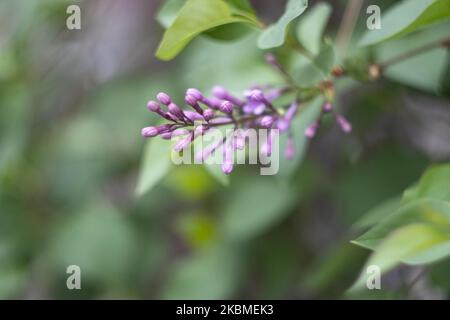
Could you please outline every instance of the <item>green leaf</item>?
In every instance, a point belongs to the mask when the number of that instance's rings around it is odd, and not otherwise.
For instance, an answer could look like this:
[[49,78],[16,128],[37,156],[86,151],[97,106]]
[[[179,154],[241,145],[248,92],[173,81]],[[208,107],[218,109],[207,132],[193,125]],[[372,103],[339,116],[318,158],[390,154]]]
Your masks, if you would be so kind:
[[371,249],[376,249],[380,242],[395,230],[409,224],[418,223],[428,223],[450,230],[450,202],[425,198],[421,199],[415,200],[402,206],[390,215],[354,241],[352,243]]
[[211,250],[201,251],[183,260],[179,261],[171,271],[165,288],[162,297],[166,299],[229,299],[239,283],[240,266],[239,259],[239,253],[229,248],[214,248]]
[[335,62],[335,55],[333,43],[330,41],[325,41],[322,45],[320,51],[320,52],[316,58],[315,56],[314,62],[313,60],[314,65],[322,71],[325,77],[328,76]]
[[389,39],[406,35],[412,32],[438,22],[444,21],[450,18],[450,0],[405,0],[395,6],[382,16],[382,28],[380,29],[367,31],[360,41],[360,45],[370,45]]
[[280,168],[277,176],[283,179],[291,177],[293,173],[300,165],[305,155],[306,149],[309,144],[309,139],[307,139],[304,133],[307,127],[316,120],[319,115],[324,100],[320,97],[318,97],[303,107],[293,121],[291,125],[292,133],[295,145],[295,153],[294,158],[290,160],[286,159],[284,155],[287,145],[287,135],[280,135]]
[[68,266],[73,264],[80,266],[84,278],[109,284],[116,281],[124,280],[131,269],[137,253],[135,231],[126,219],[125,215],[121,214],[100,199],[93,199],[92,203],[86,206],[79,212],[72,215],[67,215],[55,231],[50,240],[49,252],[54,269],[63,274]]
[[395,197],[384,202],[374,208],[370,210],[366,213],[354,224],[354,228],[364,228],[371,227],[378,223],[387,217],[398,209],[400,205],[401,201],[401,197]]
[[301,15],[305,11],[308,6],[308,0],[289,0],[284,13],[277,22],[269,26],[260,36],[258,40],[258,47],[262,49],[267,49],[281,46],[285,42],[286,30],[289,25],[293,20]]
[[172,144],[168,141],[156,137],[151,139],[147,144],[144,153],[137,185],[135,193],[140,196],[147,192],[157,184],[168,172],[171,166],[171,150]]
[[[441,89],[443,80],[448,62],[448,51],[444,48],[437,48],[392,65],[384,71],[384,75],[391,80],[419,89],[435,93]],[[412,36],[389,42],[378,47],[376,53],[378,61],[386,61],[393,57],[397,56],[409,51],[442,39],[450,35],[450,23],[446,23],[434,28],[418,33]]]
[[242,241],[256,236],[268,229],[278,222],[284,217],[295,198],[292,192],[289,188],[282,186],[274,187],[273,181],[268,177],[259,176],[252,179],[246,179],[240,183],[235,185],[230,196],[227,200],[221,214],[220,226],[225,237],[237,241]]
[[292,67],[294,69],[293,76],[294,79],[298,85],[306,87],[317,85],[321,81],[327,79],[335,61],[335,55],[333,46],[330,41],[325,41],[321,47],[320,53],[312,60],[304,56],[295,56],[295,60]]
[[183,6],[185,4],[186,0],[166,0],[159,10],[156,16],[156,20],[157,20],[159,24],[165,28],[167,28],[174,22],[176,18],[178,13]]
[[303,17],[299,22],[297,28],[297,37],[299,41],[302,45],[304,47],[315,56],[315,55],[319,54],[321,47],[323,33],[327,24],[332,11],[331,6],[327,3],[321,2],[316,5],[309,11],[305,13]]
[[450,202],[450,163],[446,164],[435,165],[429,168],[420,179],[419,183],[415,189],[414,196],[416,199],[421,198],[431,198]]
[[220,26],[233,23],[247,23],[251,25],[257,25],[255,21],[240,11],[236,15],[235,9],[223,0],[187,0],[185,4],[178,13],[177,17],[166,31],[156,53],[156,57],[162,60],[170,60],[180,53],[187,44],[194,38],[201,33]]
[[367,266],[374,265],[378,266],[382,273],[386,273],[398,264],[402,262],[416,264],[430,263],[441,259],[446,256],[450,255],[450,235],[448,231],[444,231],[432,225],[420,223],[405,226],[395,231],[386,238],[377,248],[374,254],[369,259],[360,277],[351,290],[362,287],[366,280],[366,270]]

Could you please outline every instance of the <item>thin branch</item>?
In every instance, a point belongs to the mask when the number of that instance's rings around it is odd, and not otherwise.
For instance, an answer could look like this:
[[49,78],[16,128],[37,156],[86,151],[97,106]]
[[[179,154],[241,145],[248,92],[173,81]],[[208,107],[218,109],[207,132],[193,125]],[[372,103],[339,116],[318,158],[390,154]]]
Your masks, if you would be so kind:
[[446,39],[441,40],[431,43],[425,45],[406,52],[396,56],[392,58],[378,64],[382,69],[384,69],[390,66],[411,58],[424,53],[431,50],[441,47],[446,48],[450,48],[450,38],[446,38]]
[[342,20],[337,37],[337,50],[340,57],[344,57],[346,55],[349,44],[362,6],[364,0],[350,0],[345,10],[343,19]]

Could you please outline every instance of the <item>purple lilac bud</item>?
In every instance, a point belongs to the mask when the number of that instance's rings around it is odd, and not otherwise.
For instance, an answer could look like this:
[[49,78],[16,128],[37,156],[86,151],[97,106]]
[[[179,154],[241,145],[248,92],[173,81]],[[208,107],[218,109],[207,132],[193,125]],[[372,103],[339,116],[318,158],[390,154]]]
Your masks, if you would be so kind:
[[203,120],[203,116],[196,112],[188,110],[183,111],[183,112],[186,118],[187,118],[192,122],[198,121],[202,121]]
[[261,153],[262,153],[267,156],[270,156],[272,153],[272,146],[274,134],[273,130],[271,130],[268,136],[266,141],[261,147]]
[[146,138],[158,136],[159,132],[157,127],[149,126],[151,127],[146,127],[141,130],[141,135]]
[[210,108],[215,109],[219,109],[220,106],[222,102],[222,100],[216,97],[211,97],[210,99],[206,99],[204,103],[210,107]]
[[252,91],[248,93],[249,100],[250,99],[254,101],[261,102],[265,102],[266,100],[266,99],[262,91],[257,89],[253,89],[255,90],[250,90]]
[[171,103],[168,105],[168,109],[170,113],[171,114],[177,118],[177,119],[182,120],[186,118],[183,112],[179,106],[178,107],[175,103]]
[[291,105],[287,111],[285,115],[285,119],[289,121],[291,121],[295,116],[297,112],[298,108],[298,104],[295,100]]
[[155,112],[157,113],[161,111],[161,107],[160,106],[157,102],[153,101],[149,101],[147,104],[147,107],[150,111]]
[[218,118],[211,119],[209,122],[212,124],[226,124],[231,123],[230,120],[230,118],[224,117],[216,117]]
[[195,157],[196,161],[202,162],[212,155],[215,151],[218,148],[223,144],[223,140],[218,140],[213,143],[212,143],[196,154]]
[[285,132],[289,129],[290,125],[290,121],[289,121],[285,118],[280,118],[277,122],[277,127],[280,131],[281,132]]
[[185,135],[189,134],[190,132],[189,131],[185,129],[180,128],[170,132],[164,132],[160,134],[160,137],[163,139],[168,140],[174,137]]
[[233,168],[233,161],[232,159],[233,151],[231,147],[232,146],[227,145],[225,146],[224,147],[224,161],[221,167],[222,171],[227,175],[228,175],[232,172]]
[[293,138],[290,134],[287,141],[287,145],[285,151],[285,155],[286,159],[291,160],[294,158],[295,152],[295,148]]
[[195,128],[194,135],[196,137],[197,137],[204,134],[208,129],[208,127],[203,125],[199,125]]
[[208,108],[209,109],[204,110],[203,115],[204,119],[207,121],[211,120],[214,116],[214,112],[213,110]]
[[261,126],[265,128],[270,128],[274,122],[274,117],[269,115],[262,117],[262,118],[260,122]]
[[267,63],[274,65],[277,65],[278,63],[276,58],[274,54],[270,53],[266,54],[265,58]]
[[282,89],[274,89],[267,92],[266,97],[268,101],[273,101],[279,97],[280,97],[283,91]]
[[176,143],[174,147],[174,151],[179,152],[187,148],[192,141],[192,134],[191,134],[186,137],[180,140]]
[[338,115],[336,118],[336,120],[340,127],[344,133],[350,133],[352,130],[352,125],[348,122],[349,121],[342,116],[343,115]]
[[231,102],[227,101],[223,101],[221,105],[220,106],[220,111],[224,112],[222,113],[231,114],[233,111],[233,104]]
[[229,94],[228,92],[224,87],[220,86],[214,86],[212,90],[213,95],[218,98],[223,100],[227,99],[227,98]]
[[198,101],[198,100],[195,96],[188,94],[185,97],[185,102],[189,105],[193,107],[199,114],[203,114],[203,109],[199,106]]
[[212,91],[214,96],[217,98],[224,100],[227,100],[238,106],[243,106],[244,104],[244,102],[230,94],[224,87],[220,86],[215,86]]
[[164,132],[160,134],[160,137],[165,140],[170,140],[172,138],[173,134],[173,132]]
[[245,137],[241,130],[236,130],[233,139],[233,148],[236,149],[243,150],[245,147]]
[[169,95],[163,92],[161,92],[157,94],[157,99],[163,104],[168,106],[172,101]]
[[333,109],[333,105],[330,103],[325,103],[322,108],[323,108],[323,111],[326,112],[331,112]]
[[319,126],[319,123],[316,121],[309,125],[305,131],[305,136],[309,138],[313,138],[316,134],[317,130]]
[[204,98],[203,94],[197,89],[195,88],[190,88],[186,91],[186,95],[190,95],[194,97],[197,101],[202,101]]
[[170,121],[178,121],[169,114],[163,111],[158,103],[154,101],[150,101],[147,103],[147,107],[149,110],[158,114],[164,118]]

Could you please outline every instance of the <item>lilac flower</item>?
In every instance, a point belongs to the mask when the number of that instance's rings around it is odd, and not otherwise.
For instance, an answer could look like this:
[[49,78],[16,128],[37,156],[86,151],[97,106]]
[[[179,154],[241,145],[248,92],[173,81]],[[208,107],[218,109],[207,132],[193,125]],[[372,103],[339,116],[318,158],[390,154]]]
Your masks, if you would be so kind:
[[224,87],[220,86],[215,86],[213,89],[213,94],[216,98],[229,101],[236,105],[241,106],[245,103],[241,100],[230,94]]
[[[249,90],[244,91],[243,99],[233,96],[224,87],[218,86],[214,87],[212,97],[205,97],[202,92],[194,88],[187,89],[184,101],[186,106],[192,108],[187,110],[180,105],[176,104],[168,94],[163,92],[158,93],[156,97],[157,101],[150,100],[147,104],[147,108],[169,122],[163,125],[146,127],[141,130],[142,137],[150,138],[158,136],[165,140],[180,137],[174,147],[175,151],[180,152],[189,147],[195,139],[208,133],[212,128],[217,126],[234,125],[235,129],[232,135],[225,139],[221,139],[205,147],[195,155],[196,161],[204,161],[220,148],[222,153],[222,171],[226,174],[230,174],[233,170],[233,155],[235,150],[244,150],[246,145],[247,129],[256,128],[265,128],[270,130],[266,141],[260,148],[261,154],[272,155],[273,140],[277,129],[282,133],[289,132],[285,154],[286,158],[290,159],[294,157],[295,149],[291,130],[292,122],[299,109],[299,103],[297,99],[285,107],[283,111],[275,109],[272,103],[278,98],[289,91],[285,88],[276,88],[269,86],[262,85],[253,87]],[[328,103],[323,105],[321,115],[305,131],[305,135],[310,138],[315,136],[320,125],[321,118],[327,113],[332,113],[341,129],[348,134],[351,130],[351,124],[341,115],[336,113],[332,105]],[[267,61],[282,68],[273,57],[268,56]]]
[[349,133],[352,131],[352,127],[350,123],[341,115],[337,115],[336,118],[336,122],[337,122],[344,133]]
[[234,167],[233,162],[233,149],[230,143],[226,143],[223,148],[223,162],[221,168],[224,174],[229,175],[232,171]]
[[184,115],[184,114],[180,107],[176,105],[177,104],[171,102],[171,103],[168,104],[168,109],[170,114],[174,116],[177,120],[183,121],[188,118]]
[[334,117],[336,122],[344,133],[350,133],[352,130],[352,126],[348,120],[343,116],[339,114],[335,111],[335,109],[331,103],[327,102],[322,107],[322,111],[319,116],[317,120],[308,127],[305,131],[305,135],[309,138],[310,138],[314,137],[322,119],[325,113],[332,113]]
[[264,95],[262,91],[258,89],[254,89],[254,90],[247,91],[244,93],[247,99],[247,102],[243,107],[244,112],[250,114],[252,113],[256,115],[259,115],[263,113],[270,102]]
[[227,101],[223,101],[219,108],[223,113],[230,114],[233,112],[233,104],[231,102]]
[[203,116],[206,121],[208,121],[214,118],[214,112],[213,110],[208,108],[209,109],[207,109],[203,112]]
[[185,102],[192,107],[200,114],[202,115],[203,114],[203,110],[198,103],[199,99],[197,99],[194,95],[188,94],[185,97]]
[[167,106],[172,102],[170,96],[167,94],[163,92],[161,92],[157,94],[157,99],[163,104]]
[[243,150],[245,147],[245,134],[241,131],[243,130],[236,130],[234,135],[233,138],[233,147],[234,149]]
[[274,122],[274,116],[268,116],[270,115],[262,117],[260,122],[262,127],[266,128],[270,128]]
[[324,104],[322,108],[324,112],[331,112],[333,110],[333,106],[332,104],[327,102],[327,103]]
[[305,131],[305,136],[311,139],[312,138],[316,135],[317,131],[317,130],[319,127],[319,123],[320,122],[316,121],[309,125]]
[[292,135],[290,135],[288,136],[287,145],[285,151],[285,155],[286,159],[291,160],[294,158],[295,152],[295,148],[293,139]]
[[174,147],[174,151],[179,152],[180,152],[185,149],[189,146],[193,139],[193,135],[191,134],[186,137],[178,141]]
[[188,110],[184,111],[183,110],[184,115],[191,121],[189,122],[202,121],[204,118],[205,117],[196,112]]

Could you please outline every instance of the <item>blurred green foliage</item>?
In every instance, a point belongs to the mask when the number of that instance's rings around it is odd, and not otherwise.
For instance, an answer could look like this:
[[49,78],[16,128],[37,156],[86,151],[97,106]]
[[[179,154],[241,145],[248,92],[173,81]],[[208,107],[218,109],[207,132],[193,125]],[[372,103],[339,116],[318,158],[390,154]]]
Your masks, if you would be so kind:
[[[83,28],[79,31],[65,30],[66,8],[72,1],[42,0],[20,0],[0,3],[0,19],[6,23],[0,34],[0,298],[151,298],[213,299],[218,298],[402,298],[415,297],[400,284],[409,280],[407,272],[396,274],[383,292],[347,292],[365,266],[370,251],[349,243],[370,228],[382,228],[391,242],[404,249],[405,238],[415,237],[417,228],[399,236],[390,223],[392,212],[398,210],[414,217],[421,209],[407,210],[405,201],[444,201],[448,202],[448,165],[426,171],[416,188],[412,187],[426,169],[438,156],[415,144],[423,131],[407,124],[412,112],[404,96],[420,94],[430,98],[424,109],[432,107],[437,99],[430,94],[440,93],[447,107],[440,111],[444,118],[449,116],[448,100],[442,80],[448,72],[448,51],[440,49],[399,65],[382,82],[357,89],[353,81],[345,82],[336,102],[337,106],[348,114],[354,125],[354,134],[345,138],[326,121],[320,136],[309,145],[301,135],[307,123],[318,111],[313,103],[296,121],[297,157],[290,165],[283,160],[280,176],[262,177],[255,166],[239,166],[228,181],[218,181],[216,174],[201,166],[176,167],[169,163],[167,144],[143,141],[139,128],[159,121],[144,108],[147,101],[164,89],[180,102],[185,88],[196,87],[206,92],[215,84],[224,85],[236,94],[256,83],[282,83],[281,77],[265,65],[262,51],[256,47],[259,32],[239,29],[233,42],[220,41],[221,27],[196,39],[174,63],[162,64],[151,56],[163,32],[154,19],[159,2],[136,1],[136,7],[125,9],[128,1],[77,1],[83,9]],[[329,42],[318,47],[317,33],[304,45],[317,54],[314,64],[297,59],[282,48],[277,51],[285,65],[293,65],[295,79],[308,86],[329,71],[334,62],[333,46]],[[448,24],[385,44],[374,51],[349,50],[366,64],[375,57],[388,58],[404,49],[422,45],[431,35],[448,35]],[[448,258],[428,266],[426,298],[438,290],[445,299],[450,293]],[[73,264],[81,266],[82,291],[66,289],[67,267]],[[410,256],[390,260],[401,251],[391,251],[395,246],[388,245],[388,250],[368,258],[375,259],[381,255],[384,263],[396,265]],[[253,12],[247,6],[235,8],[240,1],[220,1],[240,11],[239,19],[252,20]],[[324,35],[332,36],[339,23],[332,17]],[[432,137],[448,139],[449,128],[437,129]],[[265,11],[268,2],[253,1],[257,12]],[[438,234],[448,236],[447,213]],[[158,19],[167,27],[173,19],[169,10],[168,16]],[[122,34],[119,29],[132,27],[142,31]],[[366,21],[362,19],[355,34],[364,33]],[[346,7],[343,3],[332,4],[337,13]],[[284,40],[284,25],[274,38]],[[320,19],[327,20],[329,11],[325,8]],[[301,40],[307,36],[293,26]],[[432,118],[424,126],[433,127]],[[448,153],[438,159],[448,161]],[[419,71],[411,73],[412,64]]]

